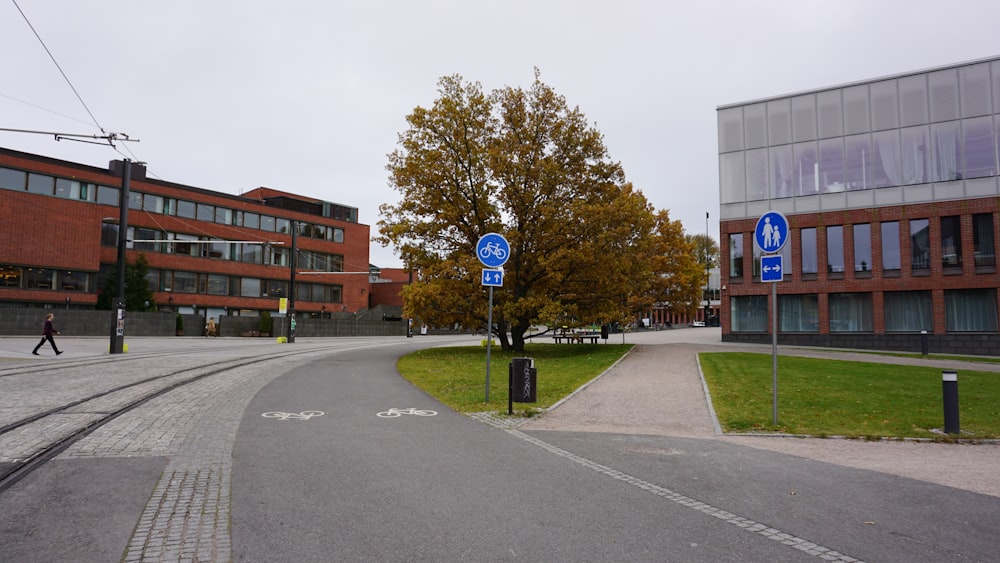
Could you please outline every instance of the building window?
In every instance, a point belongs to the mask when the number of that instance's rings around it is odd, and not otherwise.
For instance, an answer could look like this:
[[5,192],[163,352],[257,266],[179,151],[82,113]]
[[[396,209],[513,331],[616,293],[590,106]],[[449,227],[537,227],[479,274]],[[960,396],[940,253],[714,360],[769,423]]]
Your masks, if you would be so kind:
[[172,290],[177,293],[196,293],[197,285],[197,274],[193,272],[179,271],[175,271],[173,274],[173,283]]
[[769,171],[770,178],[771,194],[773,198],[784,198],[794,196],[793,188],[795,180],[794,174],[792,149],[790,145],[784,145],[782,146],[773,146],[769,148],[769,153],[771,161],[771,167]]
[[119,189],[101,185],[99,185],[97,191],[97,203],[102,204],[115,206],[119,206],[119,195],[120,191]]
[[744,274],[743,271],[743,233],[729,234],[729,273],[730,279],[742,279]]
[[242,214],[242,226],[252,229],[259,229],[260,225],[260,218],[259,214],[246,212]]
[[959,216],[948,216],[940,218],[941,226],[941,239],[942,265],[945,269],[954,268],[961,269],[962,262],[961,219]]
[[197,204],[196,219],[202,221],[213,222],[215,217],[215,207],[212,205],[201,204]]
[[26,273],[25,279],[26,283],[26,289],[53,289],[53,280],[55,272],[52,270],[45,269],[29,268]]
[[27,191],[31,193],[45,195],[54,195],[54,178],[50,176],[38,174],[30,173],[28,175]]
[[271,232],[275,232],[275,217],[265,215],[260,217],[260,229],[264,231]]
[[193,219],[196,217],[196,205],[194,202],[183,200],[176,200],[176,216],[184,218]]
[[871,224],[855,224],[853,227],[854,269],[855,273],[870,273],[872,266],[871,231]]
[[818,273],[817,236],[816,228],[811,227],[809,228],[801,228],[800,233],[801,271],[802,275],[814,275]]
[[26,184],[26,173],[22,171],[5,168],[0,168],[0,188],[18,191],[24,191]]
[[881,240],[883,276],[887,271],[899,273],[901,268],[900,239],[899,222],[883,222],[881,225]]
[[164,202],[164,198],[161,196],[150,194],[143,194],[142,210],[148,212],[162,214],[165,208]]
[[735,296],[730,299],[731,317],[731,332],[766,332],[768,316],[767,305],[767,296],[759,295],[752,296]]
[[830,293],[829,301],[830,332],[872,332],[872,293]]
[[928,271],[930,267],[929,228],[929,219],[916,219],[910,221],[911,264],[911,268],[914,272],[921,271]]
[[846,188],[844,172],[844,154],[842,138],[819,140],[819,184],[822,188],[823,193],[843,192]]
[[780,332],[818,332],[819,316],[818,297],[815,293],[805,295],[779,295],[779,308]]
[[344,243],[344,230],[340,228],[330,227],[327,232],[327,240],[333,242],[340,243]]
[[231,244],[226,242],[209,242],[204,245],[205,249],[205,256],[210,259],[227,260],[231,260]]
[[954,121],[945,123],[936,123],[931,126],[931,145],[933,149],[933,158],[931,162],[932,175],[931,180],[937,182],[957,180],[961,178],[959,174],[959,121]]
[[983,214],[976,214],[972,216],[973,226],[973,247],[976,267],[991,267],[995,266],[994,232],[993,214],[989,213]]
[[263,263],[263,245],[257,244],[241,244],[241,249],[239,261],[249,263],[259,264]]
[[136,227],[129,227],[132,232],[131,243],[131,248],[144,251],[157,252],[161,252],[161,245],[157,241],[162,240],[163,236],[161,232],[156,230]]
[[196,242],[200,239],[196,236],[180,234],[175,233],[173,237],[175,241],[172,245],[174,254],[179,255],[197,257],[201,257],[201,245]]
[[224,275],[219,275],[209,274],[207,277],[207,293],[211,295],[222,295],[224,296],[229,295],[229,277]]
[[22,268],[13,266],[0,266],[0,285],[6,288],[20,288],[21,286],[22,272],[23,274]]
[[932,296],[930,291],[898,291],[884,293],[885,332],[914,332],[932,329]]
[[240,296],[245,297],[262,297],[261,288],[261,280],[257,278],[249,278],[245,277],[240,279]]
[[746,151],[746,173],[745,177],[746,183],[746,201],[757,201],[767,199],[769,194],[768,185],[768,153],[766,148],[760,148]]
[[226,225],[231,225],[233,222],[233,210],[228,208],[222,207],[215,207],[215,223]]
[[826,228],[827,240],[827,269],[828,273],[833,274],[830,278],[842,278],[845,264],[844,259],[843,230],[843,226],[830,226]]
[[995,151],[992,118],[986,117],[962,120],[962,151],[963,157],[962,178],[974,178],[987,177],[996,175],[995,160]]
[[284,234],[290,234],[291,232],[290,228],[291,223],[289,219],[280,218],[276,218],[276,232]]
[[995,289],[965,289],[963,290],[945,290],[945,300],[946,332],[997,332],[997,297]]
[[101,228],[101,245],[106,246],[117,247],[118,241],[118,224],[103,222]]

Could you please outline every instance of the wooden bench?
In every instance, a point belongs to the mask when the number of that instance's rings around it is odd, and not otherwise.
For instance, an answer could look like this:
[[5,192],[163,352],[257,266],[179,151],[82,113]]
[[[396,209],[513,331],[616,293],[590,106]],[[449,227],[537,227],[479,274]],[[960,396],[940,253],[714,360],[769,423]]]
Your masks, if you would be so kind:
[[562,343],[563,339],[568,343],[583,343],[584,340],[590,340],[591,344],[596,344],[597,340],[601,335],[598,333],[563,333],[561,334],[554,334],[552,337],[557,344]]

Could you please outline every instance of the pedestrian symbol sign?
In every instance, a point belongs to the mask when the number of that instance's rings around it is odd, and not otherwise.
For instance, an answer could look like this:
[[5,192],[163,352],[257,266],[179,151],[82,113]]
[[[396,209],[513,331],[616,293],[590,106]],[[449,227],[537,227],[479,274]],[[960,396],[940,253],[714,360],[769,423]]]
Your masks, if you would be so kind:
[[503,270],[491,269],[482,269],[482,285],[486,286],[503,287]]
[[782,213],[774,211],[769,211],[760,217],[755,228],[755,241],[758,247],[765,253],[775,253],[780,251],[785,244],[789,236],[789,232],[788,221]]
[[783,278],[783,259],[782,255],[770,255],[761,257],[761,282],[781,282]]

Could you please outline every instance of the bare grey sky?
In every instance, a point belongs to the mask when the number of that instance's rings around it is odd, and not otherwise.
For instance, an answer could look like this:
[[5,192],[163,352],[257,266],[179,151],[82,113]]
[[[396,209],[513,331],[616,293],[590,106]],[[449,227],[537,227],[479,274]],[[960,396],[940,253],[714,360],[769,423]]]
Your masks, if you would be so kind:
[[[0,94],[0,127],[96,135],[99,130],[17,10],[22,9],[102,128],[141,139],[121,155],[109,148],[20,133],[0,132],[0,146],[101,167],[123,156],[147,162],[151,176],[233,194],[263,185],[357,207],[360,221],[376,228],[379,204],[398,201],[399,194],[387,186],[386,162],[413,107],[433,104],[439,77],[457,73],[489,90],[507,86],[530,88],[534,69],[603,133],[612,158],[621,162],[630,181],[656,206],[682,222],[688,233],[705,233],[705,211],[711,214],[709,233],[718,238],[716,106],[999,55],[996,25],[1000,18],[1000,3],[983,0],[840,0],[672,2],[624,0],[512,0],[486,3],[469,0],[321,2],[316,1],[92,0],[0,0],[0,50],[4,60]],[[401,265],[391,250],[372,245],[371,262],[386,268]]]

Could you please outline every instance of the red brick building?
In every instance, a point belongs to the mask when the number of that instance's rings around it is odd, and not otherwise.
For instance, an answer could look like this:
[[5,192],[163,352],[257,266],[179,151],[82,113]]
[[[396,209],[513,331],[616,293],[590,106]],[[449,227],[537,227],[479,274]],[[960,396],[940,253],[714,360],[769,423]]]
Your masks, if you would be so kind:
[[[358,209],[262,187],[237,196],[146,177],[144,167],[133,164],[128,203],[127,261],[132,264],[141,252],[151,266],[148,281],[158,307],[183,312],[201,311],[205,316],[253,315],[278,309],[278,298],[289,296],[291,277],[292,228],[296,230],[297,270],[295,285],[295,309],[302,314],[354,313],[380,303],[371,297],[369,253],[370,227],[357,222]],[[95,307],[100,285],[112,278],[116,261],[121,174],[98,168],[0,148],[0,306],[50,306]]]
[[[718,107],[721,232],[722,335],[723,341],[768,342],[775,327],[781,343],[807,345],[921,351],[926,341],[930,352],[1000,355],[998,276],[995,250],[1000,242],[1000,151],[1000,59],[994,58],[732,105]],[[783,214],[788,222],[780,282],[762,283],[757,220],[771,211]],[[772,316],[771,285],[777,292],[777,316]]]

